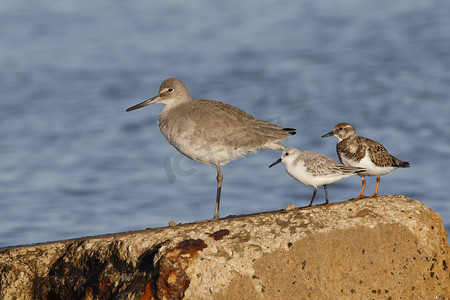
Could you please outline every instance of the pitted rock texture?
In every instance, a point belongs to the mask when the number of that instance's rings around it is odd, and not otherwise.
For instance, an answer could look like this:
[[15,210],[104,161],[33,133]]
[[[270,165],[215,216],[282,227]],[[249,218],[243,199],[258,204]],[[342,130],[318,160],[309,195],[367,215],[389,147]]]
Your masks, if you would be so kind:
[[62,241],[0,250],[0,299],[262,299],[450,299],[450,261],[448,239],[441,217],[418,201],[401,196],[382,196],[378,197],[319,206],[224,219],[214,222],[195,223],[163,228]]

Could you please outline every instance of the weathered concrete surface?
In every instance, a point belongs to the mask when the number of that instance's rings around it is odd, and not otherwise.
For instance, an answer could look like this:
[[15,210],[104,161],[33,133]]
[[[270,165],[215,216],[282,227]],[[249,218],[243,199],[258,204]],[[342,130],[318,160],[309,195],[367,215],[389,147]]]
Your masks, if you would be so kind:
[[0,299],[178,299],[184,297],[188,299],[410,299],[448,299],[450,292],[450,261],[448,239],[440,216],[419,202],[402,196],[384,196],[376,198],[338,203],[322,206],[207,222],[99,237],[95,237],[0,250]]

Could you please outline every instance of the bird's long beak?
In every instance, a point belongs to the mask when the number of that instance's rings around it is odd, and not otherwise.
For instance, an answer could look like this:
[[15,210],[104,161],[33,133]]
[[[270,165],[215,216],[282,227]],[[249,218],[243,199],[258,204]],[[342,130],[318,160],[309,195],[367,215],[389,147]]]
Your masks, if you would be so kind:
[[321,136],[323,137],[327,137],[334,136],[334,135],[333,131],[330,131],[330,132],[323,135]]
[[270,165],[269,168],[270,168],[279,163],[283,161],[282,160],[280,157],[279,159]]
[[150,104],[154,102],[158,97],[159,96],[155,96],[155,97],[149,99],[126,109],[127,112],[137,109],[141,108]]

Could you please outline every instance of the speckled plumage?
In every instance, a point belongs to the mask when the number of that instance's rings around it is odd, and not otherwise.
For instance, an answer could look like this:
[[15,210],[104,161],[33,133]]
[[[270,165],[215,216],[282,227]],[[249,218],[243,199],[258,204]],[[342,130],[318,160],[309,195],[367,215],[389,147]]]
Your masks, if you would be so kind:
[[345,165],[357,167],[362,167],[366,169],[366,171],[359,174],[362,178],[363,184],[361,192],[358,198],[362,198],[366,182],[364,176],[377,176],[377,183],[376,190],[372,197],[377,196],[380,179],[380,176],[387,174],[398,168],[405,168],[409,167],[409,162],[402,161],[390,154],[383,145],[373,140],[361,136],[357,136],[354,128],[350,123],[343,122],[334,126],[332,131],[322,136],[323,137],[334,136],[339,140],[336,147],[339,160]]
[[317,191],[317,186],[324,186],[326,197],[326,205],[328,202],[327,187],[326,185],[356,174],[365,171],[363,168],[347,166],[345,166],[322,154],[308,151],[301,151],[295,148],[288,148],[282,151],[281,158],[269,166],[269,168],[281,162],[285,163],[285,167],[288,174],[298,181],[306,185],[313,186],[314,190],[313,196],[309,205],[311,206]]
[[181,80],[174,78],[168,78],[161,84],[158,95],[152,98],[127,109],[129,111],[140,108],[153,103],[161,103],[165,105],[160,114],[158,124],[162,133],[166,138],[179,152],[192,159],[201,163],[214,164],[217,169],[217,192],[214,219],[219,219],[219,207],[221,187],[223,177],[219,166],[225,164],[244,155],[254,153],[261,149],[282,150],[286,147],[278,141],[296,133],[295,129],[282,127],[254,117],[235,107],[222,102],[202,99],[192,99],[187,88]]

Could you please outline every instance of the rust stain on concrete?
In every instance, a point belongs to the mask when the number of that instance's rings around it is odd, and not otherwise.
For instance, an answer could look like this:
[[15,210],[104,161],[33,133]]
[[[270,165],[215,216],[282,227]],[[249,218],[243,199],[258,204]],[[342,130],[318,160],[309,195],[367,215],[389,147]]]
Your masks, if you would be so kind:
[[213,240],[222,240],[225,236],[230,234],[230,230],[226,229],[222,229],[208,235],[213,238],[215,239]]

